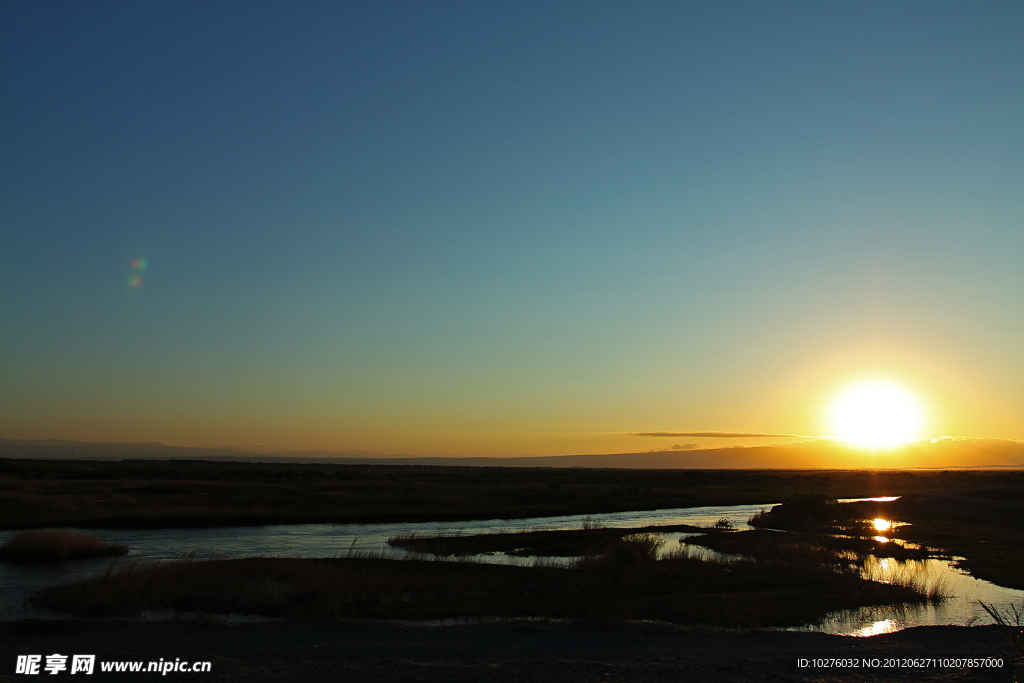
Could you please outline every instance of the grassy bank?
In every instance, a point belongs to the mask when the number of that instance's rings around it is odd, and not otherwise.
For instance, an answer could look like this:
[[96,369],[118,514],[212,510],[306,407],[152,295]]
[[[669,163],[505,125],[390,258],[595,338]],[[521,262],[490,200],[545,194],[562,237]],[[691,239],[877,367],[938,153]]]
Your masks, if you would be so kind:
[[129,550],[127,546],[107,543],[96,537],[83,533],[74,533],[64,530],[30,530],[19,533],[0,546],[0,561],[23,564],[35,564],[59,562],[100,557],[115,556],[127,554]]
[[82,616],[130,615],[145,610],[255,614],[273,617],[332,617],[414,619],[494,616],[613,620],[648,619],[675,623],[729,626],[791,626],[818,620],[831,611],[867,605],[918,602],[927,598],[911,588],[860,580],[855,570],[836,564],[809,563],[806,557],[793,557],[787,562],[755,560],[709,561],[679,550],[660,560],[652,559],[657,543],[641,534],[620,542],[617,550],[604,556],[590,556],[566,566],[505,566],[453,561],[356,557],[329,559],[251,559],[119,564],[96,579],[42,590],[31,599],[37,605]]
[[804,493],[833,498],[896,495],[935,489],[1024,485],[1024,472],[911,472],[640,470],[358,465],[171,461],[57,461],[0,459],[0,528],[15,529],[53,527],[102,528],[150,528],[257,525],[292,523],[353,523],[514,518],[717,505],[770,503]]

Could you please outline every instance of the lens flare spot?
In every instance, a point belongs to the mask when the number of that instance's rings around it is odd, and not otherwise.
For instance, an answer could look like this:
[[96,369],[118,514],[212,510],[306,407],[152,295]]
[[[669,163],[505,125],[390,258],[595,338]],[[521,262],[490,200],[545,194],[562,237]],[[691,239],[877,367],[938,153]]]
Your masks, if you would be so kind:
[[143,283],[142,278],[137,275],[131,275],[127,277],[126,284],[128,288],[133,289],[137,289],[141,287]]
[[131,261],[131,268],[142,271],[146,270],[148,266],[148,262],[144,259],[135,259]]

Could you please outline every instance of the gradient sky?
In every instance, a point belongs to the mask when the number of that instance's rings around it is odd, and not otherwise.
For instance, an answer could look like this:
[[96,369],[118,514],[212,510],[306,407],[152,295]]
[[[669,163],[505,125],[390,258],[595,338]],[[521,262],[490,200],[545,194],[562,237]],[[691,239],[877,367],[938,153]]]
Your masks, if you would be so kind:
[[1019,2],[516,2],[2,2],[0,8],[0,437],[373,451],[427,455],[597,453],[780,440],[631,436],[652,431],[827,435],[825,404],[845,383],[872,376],[901,382],[921,398],[930,414],[926,435],[1024,439],[1024,8]]

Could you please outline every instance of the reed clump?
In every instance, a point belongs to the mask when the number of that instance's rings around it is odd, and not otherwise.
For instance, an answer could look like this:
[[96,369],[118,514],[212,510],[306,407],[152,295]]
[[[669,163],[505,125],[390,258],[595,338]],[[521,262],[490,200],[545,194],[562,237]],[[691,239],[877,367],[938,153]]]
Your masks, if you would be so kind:
[[84,533],[75,533],[65,530],[28,530],[19,533],[0,546],[0,560],[11,563],[31,564],[36,563],[49,563],[127,554],[130,550],[125,545],[107,543],[97,537]]
[[755,527],[768,528],[809,533],[828,533],[837,531],[844,521],[852,517],[853,512],[851,506],[838,504],[836,500],[810,494],[793,495],[784,503],[768,509],[763,509],[748,519],[748,525]]
[[915,561],[902,562],[898,561],[886,571],[878,562],[868,562],[863,565],[863,572],[866,577],[874,581],[906,587],[919,593],[931,604],[938,604],[952,597],[953,593],[942,578],[936,580],[929,577],[923,563]]
[[1020,659],[1024,660],[1024,602],[1020,607],[1010,604],[1002,611],[995,606],[979,601],[980,606],[992,617],[994,621],[1007,635],[1009,639],[1009,643],[1017,653]]

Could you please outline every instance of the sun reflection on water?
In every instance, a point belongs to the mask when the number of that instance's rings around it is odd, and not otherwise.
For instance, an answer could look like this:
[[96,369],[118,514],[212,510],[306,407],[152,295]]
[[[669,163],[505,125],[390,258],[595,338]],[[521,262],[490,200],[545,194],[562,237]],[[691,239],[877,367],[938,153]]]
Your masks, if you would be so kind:
[[867,637],[889,633],[900,629],[896,621],[892,619],[885,619],[874,622],[870,625],[857,630],[852,635],[862,637]]
[[892,523],[888,520],[880,518],[876,518],[873,520],[873,524],[876,531],[883,532],[890,530]]

